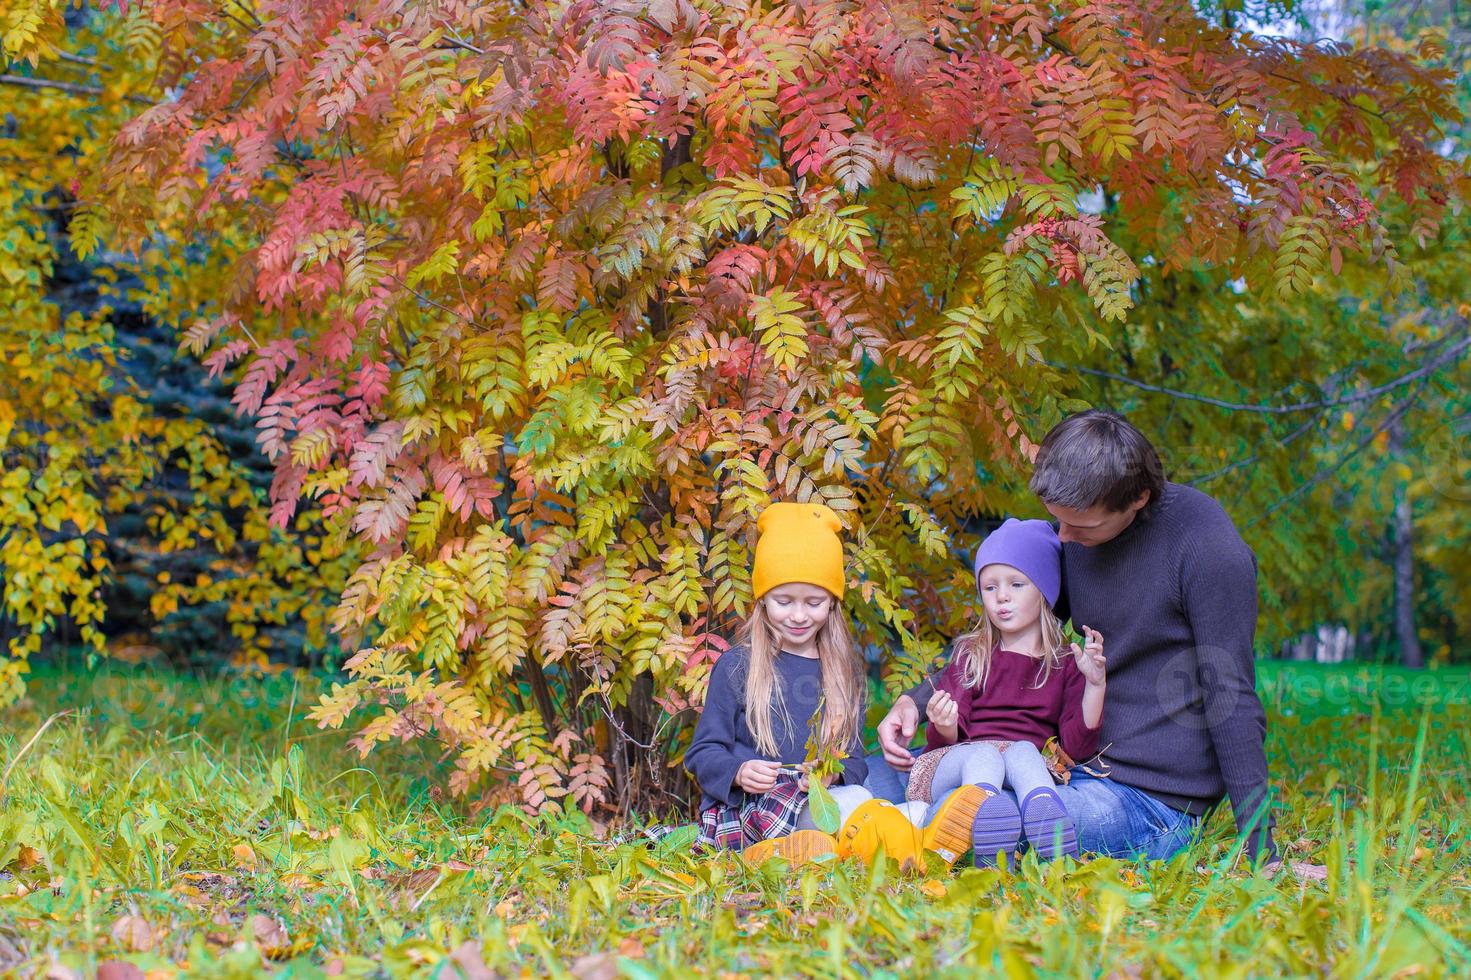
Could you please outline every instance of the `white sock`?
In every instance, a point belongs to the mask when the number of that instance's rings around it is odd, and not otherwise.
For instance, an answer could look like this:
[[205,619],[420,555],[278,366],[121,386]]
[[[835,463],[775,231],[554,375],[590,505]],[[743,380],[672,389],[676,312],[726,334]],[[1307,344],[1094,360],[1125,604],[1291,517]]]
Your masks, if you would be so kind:
[[904,813],[911,823],[918,827],[924,826],[929,804],[923,801],[916,800],[897,805]]

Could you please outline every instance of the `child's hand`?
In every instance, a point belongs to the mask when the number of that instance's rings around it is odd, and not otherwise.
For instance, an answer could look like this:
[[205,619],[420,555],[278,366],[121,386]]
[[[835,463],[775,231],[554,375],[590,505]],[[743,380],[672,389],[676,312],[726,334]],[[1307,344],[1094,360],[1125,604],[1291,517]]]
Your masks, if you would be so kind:
[[1084,676],[1087,684],[1094,687],[1102,687],[1106,682],[1106,663],[1103,653],[1103,638],[1100,633],[1084,625],[1085,643],[1081,648],[1076,642],[1071,645],[1077,667]]
[[[806,770],[798,778],[798,786],[800,790],[804,792],[808,791],[809,783],[809,776]],[[821,780],[824,786],[830,787],[835,781],[837,777],[837,773],[828,773]],[[804,764],[804,770],[811,764]]]
[[749,760],[741,765],[735,776],[735,783],[746,792],[756,794],[768,792],[775,787],[781,763],[767,760]]
[[932,696],[927,706],[926,713],[930,722],[947,741],[954,742],[958,735],[958,703],[947,693],[938,689]]

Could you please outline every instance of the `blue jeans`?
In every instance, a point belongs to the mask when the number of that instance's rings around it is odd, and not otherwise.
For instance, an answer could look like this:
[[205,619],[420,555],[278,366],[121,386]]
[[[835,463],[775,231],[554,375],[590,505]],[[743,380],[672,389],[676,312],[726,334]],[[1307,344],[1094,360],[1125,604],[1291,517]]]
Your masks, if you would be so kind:
[[[1059,797],[1076,824],[1080,851],[1118,858],[1167,859],[1190,845],[1201,818],[1172,808],[1141,790],[1107,779],[1096,777],[1079,768],[1074,768],[1068,784],[1055,787]],[[909,773],[894,770],[880,754],[868,758],[868,775],[864,785],[874,796],[897,803],[904,802]]]

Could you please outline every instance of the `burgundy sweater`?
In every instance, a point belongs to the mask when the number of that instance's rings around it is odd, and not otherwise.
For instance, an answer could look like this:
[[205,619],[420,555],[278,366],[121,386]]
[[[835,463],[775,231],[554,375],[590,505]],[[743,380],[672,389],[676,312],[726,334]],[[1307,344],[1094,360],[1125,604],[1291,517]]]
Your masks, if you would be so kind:
[[[946,691],[956,702],[959,710],[958,731],[960,741],[989,740],[1029,741],[1041,750],[1050,737],[1057,737],[1064,752],[1075,761],[1082,762],[1097,754],[1101,728],[1088,728],[1084,722],[1081,704],[1086,681],[1072,656],[1066,656],[1041,687],[1036,686],[1040,673],[1040,660],[999,648],[993,655],[984,691],[964,685],[962,665],[953,658],[936,680],[935,688]],[[931,723],[927,732],[927,750],[949,744]]]

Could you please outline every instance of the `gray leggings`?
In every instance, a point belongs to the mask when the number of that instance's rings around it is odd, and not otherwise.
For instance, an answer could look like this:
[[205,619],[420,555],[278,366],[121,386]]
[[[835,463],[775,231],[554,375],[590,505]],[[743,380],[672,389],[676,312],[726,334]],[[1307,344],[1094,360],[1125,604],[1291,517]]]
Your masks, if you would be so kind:
[[[873,798],[872,794],[860,785],[841,785],[830,787],[829,791],[838,805],[840,813],[840,822],[846,822],[849,816],[864,802]],[[809,805],[804,802],[796,823],[796,830],[813,830],[818,829],[811,818]]]
[[948,751],[938,765],[932,782],[931,799],[937,802],[962,785],[988,785],[997,789],[1005,785],[1013,790],[1020,803],[1035,789],[1054,787],[1054,781],[1039,750],[1031,742],[1015,741],[1002,753],[992,742],[971,742],[958,745]]

